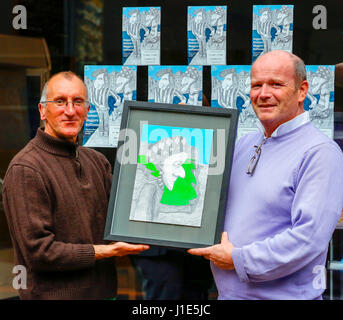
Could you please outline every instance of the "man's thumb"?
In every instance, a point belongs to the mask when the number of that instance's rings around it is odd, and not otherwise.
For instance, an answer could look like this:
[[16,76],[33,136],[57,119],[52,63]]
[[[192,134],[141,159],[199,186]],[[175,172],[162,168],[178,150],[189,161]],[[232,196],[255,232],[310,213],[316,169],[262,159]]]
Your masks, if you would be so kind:
[[228,233],[227,232],[223,232],[221,238],[221,243],[228,243],[229,242]]

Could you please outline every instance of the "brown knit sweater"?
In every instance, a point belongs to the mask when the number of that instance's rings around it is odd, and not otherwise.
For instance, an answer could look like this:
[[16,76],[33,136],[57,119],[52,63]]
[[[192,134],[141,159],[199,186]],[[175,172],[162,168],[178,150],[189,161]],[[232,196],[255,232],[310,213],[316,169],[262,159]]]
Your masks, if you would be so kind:
[[102,299],[114,297],[116,293],[116,272],[113,258],[95,261],[93,245],[104,243],[103,238],[111,180],[111,166],[104,156],[96,151],[54,138],[45,133],[42,129],[38,129],[36,137],[29,142],[26,147],[15,156],[9,166],[4,181],[3,198],[6,215],[14,248],[16,265],[24,265],[27,269],[27,289],[18,290],[22,299]]

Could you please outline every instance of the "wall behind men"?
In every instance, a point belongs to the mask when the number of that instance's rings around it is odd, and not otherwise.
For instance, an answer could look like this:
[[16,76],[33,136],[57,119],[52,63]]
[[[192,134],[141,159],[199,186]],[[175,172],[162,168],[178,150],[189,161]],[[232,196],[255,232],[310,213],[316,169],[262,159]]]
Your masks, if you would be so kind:
[[[27,30],[15,30],[8,26],[14,16],[11,11],[11,7],[20,3],[15,0],[1,1],[0,33],[28,36],[44,37],[47,42],[51,56],[52,66],[52,73],[68,69],[75,71],[83,76],[83,65],[88,64],[107,64],[122,65],[122,7],[153,6],[161,6],[161,65],[187,65],[187,6],[216,5],[228,5],[227,26],[227,64],[251,64],[252,34],[252,13],[253,5],[294,4],[294,14],[293,52],[303,58],[306,64],[329,64],[334,65],[343,61],[343,21],[341,17],[342,0],[291,0],[261,0],[257,2],[250,0],[196,0],[152,0],[148,1],[116,0],[21,0],[20,4],[25,6],[27,10]],[[137,99],[145,101],[148,95],[147,66],[138,67]],[[313,12],[313,8],[319,4],[323,5],[327,11],[327,28],[318,30],[313,27],[313,19],[318,15]],[[211,99],[211,88],[210,67],[204,66],[203,83],[203,92],[209,102]],[[335,87],[335,111],[343,112],[343,88]],[[99,150],[108,155],[110,150]],[[114,160],[113,151],[108,157]]]

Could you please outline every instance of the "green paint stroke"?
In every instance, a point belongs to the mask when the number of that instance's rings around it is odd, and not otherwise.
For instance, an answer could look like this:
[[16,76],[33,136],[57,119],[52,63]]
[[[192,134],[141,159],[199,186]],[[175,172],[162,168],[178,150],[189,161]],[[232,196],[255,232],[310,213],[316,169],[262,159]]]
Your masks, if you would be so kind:
[[194,160],[188,159],[182,166],[185,171],[185,178],[178,177],[174,184],[173,190],[169,190],[165,185],[164,192],[161,199],[160,203],[168,205],[180,206],[189,205],[190,201],[197,198],[197,194],[192,184],[192,183],[196,184],[196,180],[194,175],[192,171],[195,169]]
[[160,172],[153,163],[147,161],[146,156],[144,155],[139,155],[138,158],[138,163],[145,165],[148,170],[152,171],[151,173],[155,178],[159,177],[160,173]]
[[[180,206],[189,205],[189,201],[197,198],[197,194],[192,184],[192,183],[196,184],[196,179],[192,171],[195,169],[194,160],[192,159],[187,159],[182,166],[185,171],[185,178],[178,177],[174,184],[173,189],[169,190],[165,185],[163,194],[160,203],[168,205]],[[147,161],[146,155],[138,155],[138,163],[145,165],[147,169],[151,171],[151,175],[155,177],[159,177],[160,172],[153,163]]]

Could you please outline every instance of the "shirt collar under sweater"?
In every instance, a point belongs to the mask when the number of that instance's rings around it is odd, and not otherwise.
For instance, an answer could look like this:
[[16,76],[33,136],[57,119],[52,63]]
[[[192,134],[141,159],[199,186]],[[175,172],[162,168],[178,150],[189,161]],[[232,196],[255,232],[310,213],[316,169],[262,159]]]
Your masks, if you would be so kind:
[[71,142],[56,138],[46,133],[43,128],[38,128],[37,133],[35,137],[32,141],[34,145],[47,152],[55,155],[67,157],[73,157],[77,156],[77,151],[78,143],[71,143]]
[[[285,134],[297,128],[310,121],[309,113],[305,111],[299,115],[292,119],[282,124],[275,129],[271,136],[272,137],[277,137]],[[265,135],[265,130],[262,124],[261,124],[258,120],[257,125],[262,134]]]

